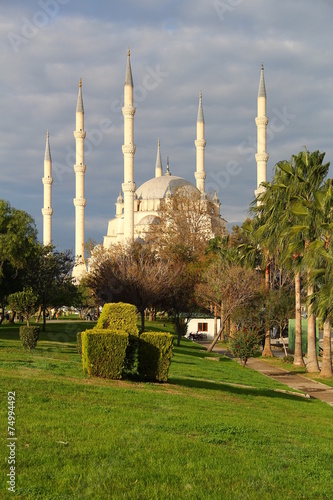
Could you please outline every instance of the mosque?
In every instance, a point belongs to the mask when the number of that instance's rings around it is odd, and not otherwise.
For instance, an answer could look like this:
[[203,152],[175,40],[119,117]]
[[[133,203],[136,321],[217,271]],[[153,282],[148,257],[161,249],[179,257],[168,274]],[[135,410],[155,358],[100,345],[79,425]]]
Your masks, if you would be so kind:
[[[124,159],[124,178],[119,195],[116,201],[116,216],[108,222],[107,233],[104,237],[103,246],[106,248],[117,243],[130,243],[138,239],[143,239],[151,224],[158,221],[163,205],[173,196],[178,188],[204,202],[209,199],[205,189],[206,172],[205,167],[205,125],[201,91],[199,97],[195,145],[196,150],[195,185],[183,178],[171,174],[168,161],[165,173],[163,173],[159,140],[158,139],[155,176],[137,188],[134,179],[134,157],[136,149],[134,142],[134,117],[136,110],[133,104],[133,80],[130,59],[130,53],[128,50],[124,90],[124,105],[122,109],[124,120],[124,144],[122,148]],[[84,250],[85,240],[85,211],[86,201],[84,191],[86,165],[84,161],[84,142],[86,135],[84,128],[84,111],[82,95],[82,84],[80,79],[76,113],[76,128],[74,135],[76,146],[76,162],[74,166],[75,178],[75,197],[73,201],[75,209],[75,254],[76,262],[73,272],[74,281],[79,282],[87,267]],[[261,70],[257,103],[257,152],[255,156],[257,164],[257,188],[254,194],[258,197],[262,191],[261,183],[266,181],[266,176],[268,156],[266,148],[267,140],[266,94],[263,64]],[[42,209],[43,221],[43,244],[46,245],[52,242],[52,163],[50,151],[49,136],[47,132],[44,166],[44,176],[42,180],[44,187],[44,205]],[[223,235],[227,234],[227,223],[220,213],[220,202],[215,193],[211,200],[212,205],[211,232],[213,236]]]

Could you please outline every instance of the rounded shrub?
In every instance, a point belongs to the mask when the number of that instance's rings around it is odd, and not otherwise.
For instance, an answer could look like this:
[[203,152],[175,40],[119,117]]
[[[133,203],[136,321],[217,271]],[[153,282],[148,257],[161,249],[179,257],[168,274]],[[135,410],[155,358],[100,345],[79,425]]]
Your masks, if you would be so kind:
[[254,356],[259,350],[259,339],[258,330],[253,327],[246,327],[244,326],[239,329],[233,332],[229,339],[229,349],[231,353],[234,357],[238,357],[241,361],[243,366],[245,366],[248,358]]
[[21,326],[19,329],[19,333],[20,339],[24,348],[28,350],[33,349],[36,347],[39,336],[40,328],[37,326]]

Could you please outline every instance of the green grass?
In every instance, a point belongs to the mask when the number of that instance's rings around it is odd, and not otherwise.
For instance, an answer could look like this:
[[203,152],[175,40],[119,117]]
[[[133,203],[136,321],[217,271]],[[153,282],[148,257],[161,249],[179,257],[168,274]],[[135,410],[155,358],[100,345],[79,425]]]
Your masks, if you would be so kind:
[[[6,437],[7,391],[16,391],[17,469],[17,498],[36,500],[91,499],[302,499],[332,499],[333,446],[332,441],[332,408],[317,400],[310,400],[276,391],[285,386],[222,356],[218,362],[205,359],[210,356],[196,344],[183,340],[181,347],[175,347],[168,384],[145,384],[137,382],[88,379],[82,372],[81,361],[76,351],[76,332],[95,325],[89,322],[47,324],[48,331],[42,334],[35,350],[27,353],[20,346],[17,327],[0,327],[0,368],[2,401],[0,412],[2,435]],[[2,476],[0,498],[11,498],[15,495],[6,492],[7,452],[4,444],[1,464]],[[167,331],[170,326],[152,322],[147,328]]]

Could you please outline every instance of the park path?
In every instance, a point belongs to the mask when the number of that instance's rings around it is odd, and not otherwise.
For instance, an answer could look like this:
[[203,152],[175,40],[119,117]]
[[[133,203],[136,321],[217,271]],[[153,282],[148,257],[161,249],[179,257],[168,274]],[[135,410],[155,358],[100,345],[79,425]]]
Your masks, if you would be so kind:
[[[312,398],[318,399],[327,403],[331,406],[333,406],[333,387],[327,386],[327,385],[308,378],[300,374],[293,373],[278,367],[273,366],[266,362],[257,358],[250,358],[247,362],[248,367],[284,384],[293,389],[301,391],[306,395]],[[214,353],[219,353],[224,355],[228,355],[226,350],[220,349],[215,347],[213,350]],[[207,348],[211,343],[205,342],[199,342],[203,347]]]

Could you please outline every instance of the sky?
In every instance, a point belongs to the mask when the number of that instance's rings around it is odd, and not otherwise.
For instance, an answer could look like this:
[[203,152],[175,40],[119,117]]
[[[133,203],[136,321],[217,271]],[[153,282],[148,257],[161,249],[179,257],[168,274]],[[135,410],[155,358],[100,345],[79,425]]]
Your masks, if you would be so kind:
[[86,237],[100,243],[106,234],[108,220],[115,216],[115,204],[123,179],[123,117],[121,112],[128,46],[130,47],[136,111],[135,118],[135,181],[137,187],[154,176],[157,142],[160,137],[163,168],[169,155],[171,172],[194,183],[196,119],[200,89],[202,91],[207,145],[205,159],[207,193],[216,191],[221,203],[221,213],[230,227],[245,220],[256,189],[256,110],[261,61],[264,65],[268,116],[267,147],[269,155],[267,170],[268,181],[273,177],[275,164],[304,149],[326,151],[326,161],[333,162],[333,67],[332,63],[333,41],[333,2],[329,0],[173,0],[14,0],[0,0],[1,13],[0,26],[0,198],[7,200],[13,207],[27,211],[35,220],[40,241],[42,237],[43,175],[46,132],[50,133],[53,184],[52,189],[52,240],[59,250],[74,249],[75,143],[73,134],[79,81],[81,76],[85,114],[86,152],[85,196],[87,200],[85,226]]

